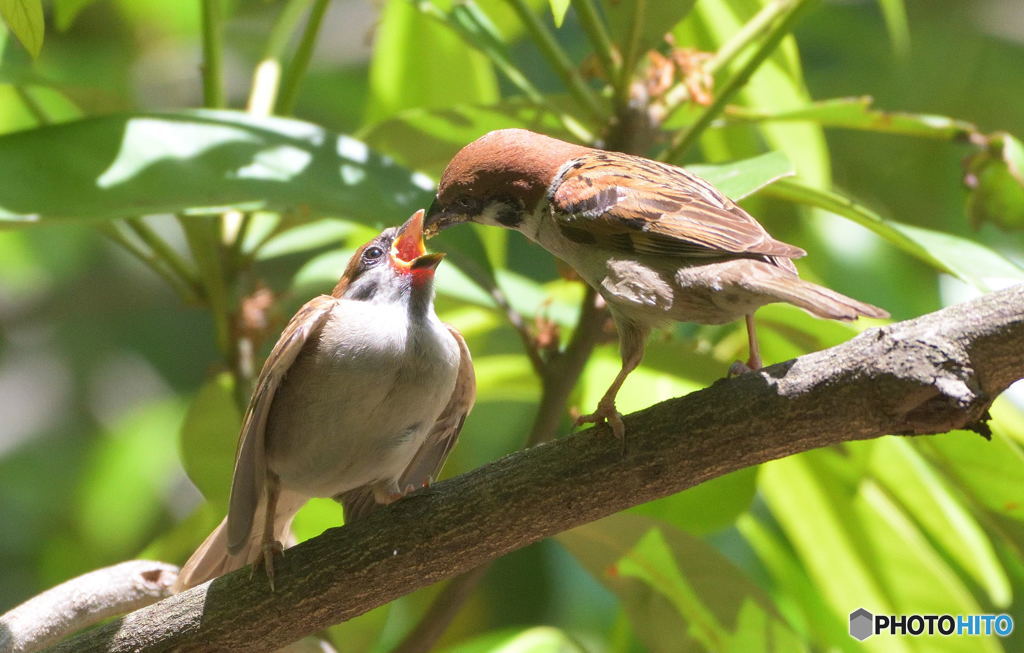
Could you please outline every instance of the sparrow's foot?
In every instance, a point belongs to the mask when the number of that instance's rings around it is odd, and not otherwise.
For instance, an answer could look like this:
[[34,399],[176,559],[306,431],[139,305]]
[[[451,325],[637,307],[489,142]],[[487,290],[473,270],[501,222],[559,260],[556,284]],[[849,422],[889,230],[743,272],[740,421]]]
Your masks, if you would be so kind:
[[254,577],[258,568],[262,568],[267,577],[271,591],[275,592],[275,564],[274,559],[275,555],[284,555],[284,548],[281,542],[274,540],[262,542],[261,549],[262,555],[252,565],[250,575],[250,579]]
[[616,438],[622,442],[623,450],[625,450],[625,429],[621,414],[616,409],[614,403],[606,402],[600,402],[596,411],[590,414],[578,416],[573,425],[578,426],[588,423],[592,423],[596,424],[607,423]]
[[747,364],[741,361],[735,361],[728,369],[726,378],[731,378],[736,377],[751,371],[757,368],[752,368]]

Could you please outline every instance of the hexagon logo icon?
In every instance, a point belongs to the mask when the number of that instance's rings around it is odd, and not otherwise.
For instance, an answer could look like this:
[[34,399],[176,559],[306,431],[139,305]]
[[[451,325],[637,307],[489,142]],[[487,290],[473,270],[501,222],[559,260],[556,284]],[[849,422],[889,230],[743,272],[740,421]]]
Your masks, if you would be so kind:
[[864,608],[859,608],[849,614],[849,634],[854,638],[860,641],[865,640],[873,634],[873,615]]

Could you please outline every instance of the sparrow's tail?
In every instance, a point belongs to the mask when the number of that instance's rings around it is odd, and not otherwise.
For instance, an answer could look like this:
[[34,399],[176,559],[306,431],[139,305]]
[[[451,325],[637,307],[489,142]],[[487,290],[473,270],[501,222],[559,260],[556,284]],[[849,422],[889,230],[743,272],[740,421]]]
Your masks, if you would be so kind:
[[817,317],[845,321],[851,321],[861,316],[875,318],[889,318],[889,313],[883,309],[851,298],[825,287],[801,279],[793,275],[780,273],[756,280],[758,289],[777,298],[778,301],[785,301],[801,308]]
[[[200,545],[181,569],[172,588],[173,593],[180,592],[259,560],[262,555],[262,527],[266,508],[264,498],[258,505],[253,522],[255,525],[245,545],[235,554],[229,553],[227,545],[227,521],[226,517]],[[294,545],[295,539],[291,531],[291,522],[296,512],[309,499],[296,493],[281,490],[275,513],[274,532],[275,540],[281,543],[284,548]]]

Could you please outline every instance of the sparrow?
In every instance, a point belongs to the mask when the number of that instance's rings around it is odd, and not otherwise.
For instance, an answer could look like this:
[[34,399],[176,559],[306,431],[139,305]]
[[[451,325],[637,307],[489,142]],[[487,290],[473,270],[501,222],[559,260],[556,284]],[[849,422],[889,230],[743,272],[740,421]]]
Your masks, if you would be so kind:
[[888,312],[799,278],[792,259],[806,255],[802,249],[775,239],[753,218],[705,180],[677,166],[622,153],[589,148],[520,129],[504,129],[488,133],[460,150],[446,167],[425,220],[428,235],[467,221],[517,230],[575,269],[605,300],[618,330],[622,367],[593,413],[577,418],[577,424],[607,422],[616,436],[624,439],[623,421],[615,406],[616,395],[629,373],[641,362],[649,330],[673,321],[715,325],[745,318],[751,355],[746,366],[755,369],[761,366],[753,317],[756,308],[772,302],[789,302],[820,318],[849,321],[861,316],[888,318]]
[[431,482],[437,476],[475,400],[475,377],[469,350],[459,331],[439,320],[433,309],[434,270],[445,255],[426,253],[422,229],[424,212],[420,209],[400,229],[388,228],[356,251],[332,294],[318,296],[304,305],[288,323],[261,370],[243,422],[233,475],[228,514],[183,566],[173,590],[181,591],[250,563],[263,563],[273,589],[273,554],[295,542],[289,531],[294,514],[312,497],[332,497],[343,505],[346,524]]

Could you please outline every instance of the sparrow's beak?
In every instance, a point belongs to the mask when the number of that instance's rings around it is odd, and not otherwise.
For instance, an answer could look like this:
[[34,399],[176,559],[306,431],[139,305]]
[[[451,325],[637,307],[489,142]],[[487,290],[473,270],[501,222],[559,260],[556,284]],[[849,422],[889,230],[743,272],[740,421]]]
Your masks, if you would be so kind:
[[437,198],[435,197],[424,218],[424,230],[426,238],[431,238],[435,236],[444,228],[451,225],[454,221],[450,219],[448,213]]
[[400,270],[408,272],[434,270],[444,257],[444,253],[426,253],[423,224],[425,212],[421,208],[403,225],[392,246],[391,254],[394,265]]

